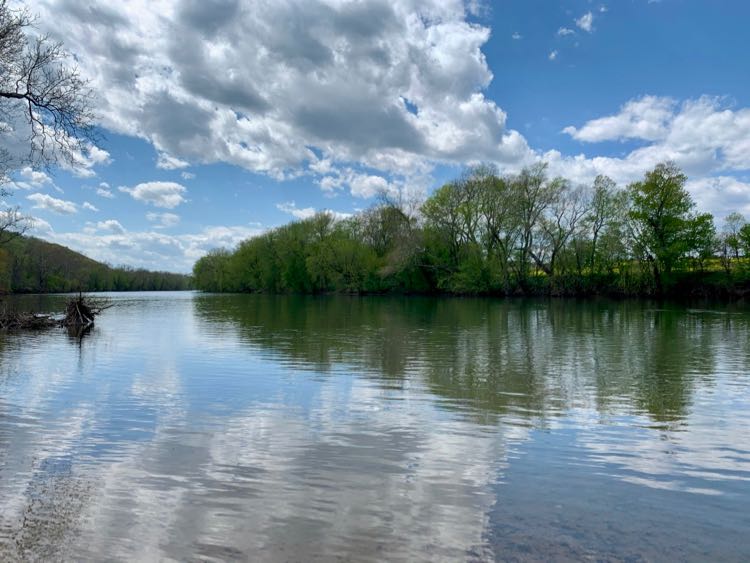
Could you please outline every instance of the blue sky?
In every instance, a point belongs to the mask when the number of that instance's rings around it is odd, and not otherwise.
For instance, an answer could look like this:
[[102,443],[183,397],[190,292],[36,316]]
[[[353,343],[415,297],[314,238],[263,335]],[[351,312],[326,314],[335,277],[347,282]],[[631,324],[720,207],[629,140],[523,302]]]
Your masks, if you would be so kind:
[[231,0],[106,3],[44,0],[27,5],[38,17],[38,29],[64,41],[97,94],[96,109],[104,141],[74,170],[36,171],[18,168],[13,177],[13,197],[6,202],[36,217],[35,234],[111,263],[183,271],[211,247],[232,246],[248,236],[324,208],[346,215],[371,205],[379,191],[416,201],[475,161],[492,162],[508,174],[539,160],[548,161],[550,172],[584,184],[603,172],[624,186],[664,159],[674,159],[690,176],[689,188],[700,208],[721,217],[734,210],[750,215],[750,66],[746,33],[750,4],[741,1],[623,0],[606,2],[525,0],[500,2],[345,0],[246,2]]

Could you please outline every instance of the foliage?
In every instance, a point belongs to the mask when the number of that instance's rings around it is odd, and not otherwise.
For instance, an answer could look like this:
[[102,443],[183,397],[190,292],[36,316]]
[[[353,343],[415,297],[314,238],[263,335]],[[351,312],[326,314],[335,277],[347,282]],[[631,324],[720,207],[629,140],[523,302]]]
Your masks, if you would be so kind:
[[153,272],[142,269],[123,267],[115,268],[92,260],[65,247],[30,237],[18,237],[9,242],[0,249],[0,292],[37,293],[69,292],[74,291],[138,291],[161,290],[182,290],[191,288],[191,280],[188,276],[165,272]]
[[[574,185],[562,178],[548,178],[545,165],[537,165],[514,175],[501,175],[490,165],[472,168],[456,180],[439,188],[424,202],[418,214],[411,214],[396,203],[385,201],[343,222],[325,213],[275,229],[242,243],[237,249],[213,251],[194,265],[194,279],[199,290],[215,291],[311,293],[344,292],[350,293],[403,292],[470,294],[610,294],[629,295],[658,293],[678,288],[689,292],[708,282],[722,291],[740,279],[715,277],[721,245],[711,214],[695,214],[695,205],[685,187],[686,177],[674,164],[666,163],[647,173],[643,180],[620,190],[612,180],[600,175],[591,186]],[[750,254],[750,228],[741,218],[730,216],[731,252],[735,262]]]

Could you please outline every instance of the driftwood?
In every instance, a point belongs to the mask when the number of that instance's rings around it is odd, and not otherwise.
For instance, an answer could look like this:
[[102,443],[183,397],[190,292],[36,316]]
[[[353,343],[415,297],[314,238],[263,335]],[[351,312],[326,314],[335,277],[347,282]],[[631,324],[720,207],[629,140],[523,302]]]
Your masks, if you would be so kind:
[[66,305],[64,316],[21,312],[10,312],[6,311],[0,313],[0,329],[11,330],[17,329],[36,330],[58,327],[64,327],[78,331],[84,331],[94,325],[94,318],[113,304],[102,300],[94,300],[80,293],[78,296],[69,300]]
[[5,312],[0,313],[0,329],[11,330],[18,329],[37,330],[60,326],[60,321],[52,316],[48,315],[43,315],[21,312]]

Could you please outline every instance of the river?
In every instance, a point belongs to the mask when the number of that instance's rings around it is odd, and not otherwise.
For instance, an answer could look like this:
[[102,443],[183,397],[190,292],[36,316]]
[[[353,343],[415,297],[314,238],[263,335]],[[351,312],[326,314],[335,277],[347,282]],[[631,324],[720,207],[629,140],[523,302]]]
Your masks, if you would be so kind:
[[[188,292],[109,294],[115,306],[103,313],[92,332],[79,339],[60,329],[34,333],[0,333],[0,560],[117,560],[388,561],[495,560],[528,561],[599,559],[615,561],[750,561],[750,308],[723,306],[692,307],[636,301],[519,300],[205,295]],[[62,310],[63,296],[6,297],[11,307]]]

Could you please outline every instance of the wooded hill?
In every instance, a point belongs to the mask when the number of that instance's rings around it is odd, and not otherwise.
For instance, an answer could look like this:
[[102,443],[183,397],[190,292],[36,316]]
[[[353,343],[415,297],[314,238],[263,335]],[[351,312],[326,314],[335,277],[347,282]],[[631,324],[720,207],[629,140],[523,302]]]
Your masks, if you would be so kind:
[[155,272],[124,267],[112,267],[89,258],[66,247],[31,237],[17,237],[0,246],[0,293],[48,293],[78,291],[140,291],[163,290],[185,290],[191,288],[191,278],[185,275],[166,272]]

